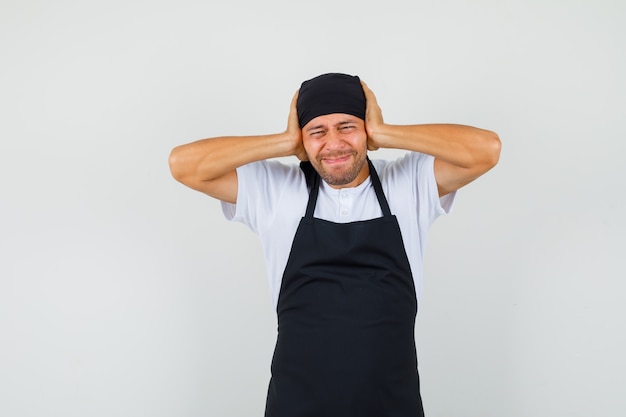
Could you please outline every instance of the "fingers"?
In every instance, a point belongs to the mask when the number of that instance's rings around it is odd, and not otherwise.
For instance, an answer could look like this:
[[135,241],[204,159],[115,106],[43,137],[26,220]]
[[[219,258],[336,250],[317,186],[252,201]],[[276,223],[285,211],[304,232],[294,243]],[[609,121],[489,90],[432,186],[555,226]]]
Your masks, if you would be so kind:
[[287,132],[292,141],[292,154],[296,156],[300,160],[304,161],[308,159],[306,152],[303,146],[302,139],[302,134],[301,129],[299,125],[299,120],[297,110],[297,101],[299,90],[296,90],[291,102],[290,112],[289,115],[287,128]]
[[297,89],[293,97],[290,105],[289,122],[295,126],[293,127],[299,127],[298,123],[297,106],[297,100],[299,92]]
[[367,85],[365,82],[361,81],[361,84],[365,95],[366,101],[366,122],[373,123],[383,123],[382,112],[375,96],[373,92]]
[[377,141],[377,135],[376,133],[384,123],[381,109],[374,94],[364,81],[360,81],[366,98],[366,105],[365,126],[368,139],[367,144],[368,150],[373,151],[378,150],[380,147]]
[[[366,114],[370,114],[374,112],[381,113],[381,111],[376,98],[373,92],[367,85],[365,82],[361,81],[361,84],[365,95],[366,101]],[[380,114],[381,119],[383,114]]]
[[292,99],[291,103],[291,107],[295,109],[297,106],[297,100],[299,93],[299,88],[295,93]]
[[366,99],[366,101],[370,102],[376,102],[376,100],[375,96],[373,92],[367,85],[365,82],[361,81],[361,83]]

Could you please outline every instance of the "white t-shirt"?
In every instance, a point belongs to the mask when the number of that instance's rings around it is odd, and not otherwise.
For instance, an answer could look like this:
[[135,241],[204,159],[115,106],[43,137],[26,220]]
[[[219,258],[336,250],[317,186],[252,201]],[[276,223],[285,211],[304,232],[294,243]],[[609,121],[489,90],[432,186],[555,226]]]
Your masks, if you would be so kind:
[[[285,164],[275,160],[250,163],[237,169],[238,185],[237,204],[222,203],[222,209],[226,219],[243,223],[260,237],[263,249],[270,292],[274,309],[277,305],[282,277],[298,225],[305,212],[309,194],[303,172],[297,164]],[[397,217],[414,280],[418,303],[421,297],[423,274],[422,261],[429,228],[437,217],[451,210],[455,193],[439,198],[434,173],[434,157],[423,154],[411,152],[395,160],[371,160],[379,176],[392,214]],[[352,188],[335,189],[322,181],[315,210],[314,217],[338,223],[345,223],[382,217],[382,212],[369,176],[362,184]]]

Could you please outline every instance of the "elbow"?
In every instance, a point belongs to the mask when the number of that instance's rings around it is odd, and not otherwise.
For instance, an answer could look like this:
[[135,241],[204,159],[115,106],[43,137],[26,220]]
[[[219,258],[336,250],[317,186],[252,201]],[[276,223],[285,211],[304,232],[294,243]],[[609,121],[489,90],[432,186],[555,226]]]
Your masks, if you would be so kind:
[[486,163],[489,167],[489,169],[493,168],[498,162],[500,157],[501,149],[501,141],[497,133],[488,131],[486,138],[485,145],[485,155]]
[[176,180],[180,182],[184,182],[185,173],[184,172],[184,165],[181,158],[180,153],[180,145],[171,150],[168,160],[169,167],[172,177]]

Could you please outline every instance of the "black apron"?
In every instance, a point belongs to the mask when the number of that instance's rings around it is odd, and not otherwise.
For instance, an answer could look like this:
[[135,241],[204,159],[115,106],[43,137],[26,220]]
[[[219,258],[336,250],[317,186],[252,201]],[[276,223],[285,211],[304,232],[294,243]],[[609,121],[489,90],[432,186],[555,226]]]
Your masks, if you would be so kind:
[[417,304],[414,284],[397,219],[391,213],[375,169],[368,159],[371,180],[384,216],[370,220],[347,223],[335,223],[313,217],[319,189],[320,177],[314,173],[307,209],[297,229],[282,280],[278,303],[278,336],[271,369],[272,375],[268,391],[265,417],[423,417],[418,377],[414,333]]

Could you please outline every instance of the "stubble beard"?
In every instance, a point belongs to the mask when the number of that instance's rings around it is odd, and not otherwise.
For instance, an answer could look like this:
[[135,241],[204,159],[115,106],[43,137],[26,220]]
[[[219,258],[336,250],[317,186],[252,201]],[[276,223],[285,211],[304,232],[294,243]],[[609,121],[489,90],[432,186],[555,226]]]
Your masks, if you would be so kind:
[[[327,170],[325,168],[322,161],[322,157],[317,157],[317,170],[321,178],[330,185],[336,186],[340,186],[348,184],[355,180],[361,171],[366,161],[366,153],[360,153],[355,151],[351,152],[354,158],[353,164],[338,172]],[[324,155],[324,157],[339,157],[347,153],[341,153],[343,154],[331,155]]]

